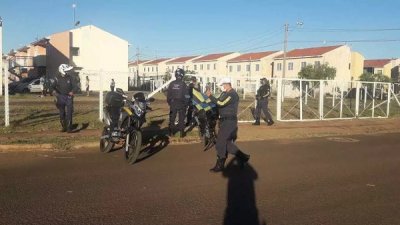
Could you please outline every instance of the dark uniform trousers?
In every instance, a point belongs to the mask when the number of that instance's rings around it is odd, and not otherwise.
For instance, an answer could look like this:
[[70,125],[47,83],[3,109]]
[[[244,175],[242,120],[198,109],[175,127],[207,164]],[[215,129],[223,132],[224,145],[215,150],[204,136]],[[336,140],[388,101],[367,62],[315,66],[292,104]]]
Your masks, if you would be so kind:
[[175,127],[175,122],[177,114],[178,116],[178,127],[176,127],[180,130],[182,130],[185,128],[184,119],[185,121],[186,110],[183,106],[183,108],[179,108],[171,107],[170,110],[170,118],[169,116],[170,126],[168,126],[172,129],[176,128]]
[[238,151],[239,150],[235,144],[234,143],[234,142],[237,138],[237,134],[238,128],[237,123],[237,119],[222,119],[221,118],[219,131],[217,136],[216,145],[217,154],[219,158],[226,158],[228,153],[235,155]]
[[255,117],[256,121],[259,121],[260,119],[261,113],[261,109],[266,117],[267,121],[273,121],[272,116],[268,109],[268,102],[269,102],[268,98],[263,98],[259,100],[257,100],[256,110],[255,113]]
[[60,120],[65,122],[67,126],[71,126],[72,124],[73,106],[73,98],[72,96],[59,94],[57,97],[57,103],[56,105],[59,111]]

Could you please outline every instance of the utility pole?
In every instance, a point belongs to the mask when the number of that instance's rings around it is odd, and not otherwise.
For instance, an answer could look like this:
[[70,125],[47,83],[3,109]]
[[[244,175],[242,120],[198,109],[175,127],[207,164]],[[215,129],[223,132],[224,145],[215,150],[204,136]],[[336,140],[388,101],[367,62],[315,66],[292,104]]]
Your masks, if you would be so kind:
[[286,23],[284,27],[284,48],[283,65],[283,69],[282,78],[285,78],[286,74],[286,64],[287,48],[288,36],[289,24]]

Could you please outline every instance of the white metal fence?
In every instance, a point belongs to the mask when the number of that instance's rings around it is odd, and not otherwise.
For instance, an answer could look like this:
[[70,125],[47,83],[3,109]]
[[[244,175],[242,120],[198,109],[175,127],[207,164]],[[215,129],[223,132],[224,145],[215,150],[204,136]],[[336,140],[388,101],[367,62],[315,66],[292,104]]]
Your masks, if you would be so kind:
[[[392,115],[400,115],[400,84],[377,82],[347,81],[290,79],[270,79],[271,89],[271,95],[269,101],[269,108],[274,118],[279,121],[307,121],[341,119],[368,118],[387,118]],[[82,92],[85,92],[85,80],[87,75],[90,81],[90,89],[98,91],[98,99],[99,119],[103,119],[103,112],[104,92],[109,90],[110,79],[114,77],[116,84],[116,88],[121,87],[125,90],[132,88],[136,91],[142,91],[151,96],[167,87],[170,81],[174,80],[174,78],[168,81],[162,79],[156,80],[151,78],[137,82],[133,82],[131,73],[108,72],[102,71],[82,71],[80,75]],[[238,118],[240,122],[254,122],[255,96],[256,91],[259,87],[259,78],[254,78],[252,81],[246,80],[242,81],[240,86],[235,87],[240,95],[241,99],[239,106]],[[0,124],[9,125],[10,114],[8,96],[3,98],[4,106],[0,115]],[[218,95],[220,91],[215,81],[204,77],[197,77],[203,90],[208,86],[212,89],[214,94]]]

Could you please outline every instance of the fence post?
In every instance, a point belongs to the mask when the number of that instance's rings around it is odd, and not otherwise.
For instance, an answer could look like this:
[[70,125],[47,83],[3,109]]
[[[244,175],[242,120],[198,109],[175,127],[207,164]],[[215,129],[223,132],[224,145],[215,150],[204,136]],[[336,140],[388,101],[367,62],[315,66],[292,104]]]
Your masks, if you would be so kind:
[[278,121],[281,120],[281,112],[282,96],[282,80],[280,77],[277,81],[277,87],[278,85],[277,90],[277,114],[276,116]]
[[390,111],[390,107],[391,95],[392,85],[391,83],[387,84],[389,85],[388,89],[387,100],[387,118],[389,117]]
[[365,86],[364,89],[364,107],[363,107],[365,110],[366,106],[367,92],[367,86]]
[[334,82],[333,92],[332,99],[332,107],[336,106],[335,105],[336,91],[336,82]]
[[308,99],[308,81],[305,86],[305,105],[307,105]]
[[8,89],[9,81],[9,73],[7,70],[4,75],[4,82],[5,100],[4,105],[5,103],[5,127],[6,127],[10,126],[9,115],[9,87]]
[[341,88],[341,93],[340,108],[340,118],[342,118],[343,112],[343,100],[344,88],[344,84],[342,81]]
[[299,97],[300,101],[300,119],[302,122],[303,118],[303,97],[302,99],[303,92],[302,83],[302,79],[300,79],[300,93]]
[[356,82],[356,98],[355,102],[356,100],[355,113],[356,117],[360,116],[359,115],[359,108],[360,92],[359,94],[360,90],[360,82]]
[[102,121],[103,119],[103,73],[104,72],[100,71],[100,79],[98,80],[100,80],[99,84],[100,82],[99,93],[99,120]]
[[323,113],[324,99],[324,95],[323,80],[318,81],[320,82],[320,89],[319,104],[320,120],[323,120]]
[[372,118],[374,118],[375,106],[375,102],[376,88],[376,84],[374,81],[373,89],[373,93],[372,108]]

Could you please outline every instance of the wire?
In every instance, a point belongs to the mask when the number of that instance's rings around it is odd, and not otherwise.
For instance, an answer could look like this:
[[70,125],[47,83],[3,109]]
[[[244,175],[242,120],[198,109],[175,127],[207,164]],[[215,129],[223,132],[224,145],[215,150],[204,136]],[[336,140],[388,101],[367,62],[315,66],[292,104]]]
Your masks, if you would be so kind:
[[331,43],[378,43],[395,42],[400,42],[400,39],[373,39],[369,40],[365,39],[367,40],[331,40],[325,41],[327,40],[319,41],[313,41],[315,40],[309,41],[301,41],[303,40],[295,41],[289,41],[287,42],[294,43]]
[[296,31],[303,32],[374,32],[393,31],[400,31],[400,28],[391,28],[373,29],[360,29],[356,28],[352,29],[348,28],[304,28],[300,29],[296,29]]

